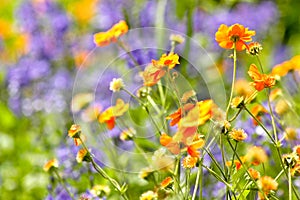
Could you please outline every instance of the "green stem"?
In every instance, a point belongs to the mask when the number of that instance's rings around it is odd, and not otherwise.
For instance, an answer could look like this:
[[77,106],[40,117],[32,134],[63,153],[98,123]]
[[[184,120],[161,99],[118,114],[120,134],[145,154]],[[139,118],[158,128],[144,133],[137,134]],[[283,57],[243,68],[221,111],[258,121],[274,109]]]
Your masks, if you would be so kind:
[[289,200],[292,200],[292,186],[291,171],[291,167],[289,167],[288,170],[288,186],[289,196]]
[[232,83],[230,95],[229,101],[226,109],[226,120],[228,120],[228,115],[230,107],[231,102],[232,100],[234,88],[236,76],[236,68],[237,68],[236,64],[237,60],[236,51],[236,45],[234,42],[234,50],[233,54],[234,52],[233,57],[234,63],[233,70]]
[[55,169],[53,170],[59,181],[67,193],[68,193],[72,200],[74,200],[74,196],[73,195],[66,186],[63,180],[59,174],[57,170],[58,169]]
[[244,108],[251,117],[260,125],[267,134],[275,146],[277,145],[276,142],[269,132],[266,128],[260,121],[261,120],[259,120],[250,112],[246,106],[244,106]]
[[190,178],[190,169],[187,169],[186,172],[186,180],[185,187],[186,185],[185,195],[185,199],[188,200],[189,198],[188,199],[190,191],[190,186],[189,182]]
[[204,148],[203,148],[207,153],[210,157],[221,173],[225,180],[227,179],[226,176],[221,167],[214,157],[213,155],[208,149]]
[[[203,186],[202,181],[202,168],[201,163],[198,167],[197,176],[196,174],[196,179],[193,192],[192,199],[193,200],[195,200],[198,188],[198,185],[200,185],[199,192],[199,200],[202,200],[202,184]],[[202,164],[202,161],[201,162]]]
[[119,39],[117,43],[119,46],[120,47],[127,53],[138,69],[139,71],[143,71],[136,59],[134,57],[129,49],[130,48],[127,48],[123,42]]
[[234,152],[234,154],[235,154],[237,158],[241,164],[242,166],[245,170],[247,174],[250,178],[255,184],[261,193],[263,194],[265,199],[269,200],[269,199],[259,186],[258,187],[257,183],[250,174],[248,170],[248,167],[246,167],[239,156],[236,151],[233,150],[235,149],[234,148],[229,139],[227,139],[228,142],[231,148]]
[[208,170],[211,174],[215,176],[217,179],[218,180],[225,184],[230,190],[232,190],[232,186],[221,177],[214,171],[210,168],[203,164],[201,164],[204,168]]
[[243,107],[242,107],[240,108],[239,108],[238,112],[227,122],[231,122],[235,120],[239,115],[243,109]]
[[128,200],[128,198],[126,194],[120,189],[122,189],[118,182],[114,179],[109,176],[94,160],[93,156],[92,155],[85,144],[81,137],[79,137],[80,141],[81,141],[82,145],[84,148],[88,153],[89,156],[90,154],[90,157],[92,165],[97,172],[104,178],[108,180],[121,195],[125,200]]
[[283,168],[275,178],[274,180],[277,181],[284,172],[284,170]]

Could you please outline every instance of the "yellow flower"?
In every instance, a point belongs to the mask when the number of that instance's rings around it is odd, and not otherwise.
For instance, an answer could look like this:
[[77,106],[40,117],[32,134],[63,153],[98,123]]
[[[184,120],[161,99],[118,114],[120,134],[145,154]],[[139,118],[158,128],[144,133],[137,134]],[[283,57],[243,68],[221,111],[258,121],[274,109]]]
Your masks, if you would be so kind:
[[110,193],[110,189],[109,186],[105,185],[94,185],[90,191],[91,193],[94,197],[98,197],[102,195],[104,192],[104,195],[108,195]]
[[167,55],[168,54],[163,54],[159,60],[158,61],[154,60],[152,60],[152,62],[154,66],[167,67],[170,69],[174,68],[176,64],[180,64],[178,60],[179,60],[179,56],[178,55],[173,53],[174,52],[172,52]]
[[[278,183],[272,178],[268,176],[264,176],[260,178],[257,183],[259,188],[261,188],[261,189],[265,194],[266,195],[267,195],[271,192],[269,191],[273,191],[277,190],[278,186]],[[264,199],[264,195],[259,192],[259,195],[260,199]]]
[[68,136],[72,138],[79,138],[79,136],[81,132],[81,126],[76,124],[73,124],[69,130],[68,132]]
[[110,83],[110,87],[109,89],[114,92],[120,91],[124,86],[125,86],[123,80],[121,78],[115,79],[117,78],[113,78],[113,79]]
[[79,111],[89,103],[93,100],[93,94],[91,93],[78,93],[80,94],[76,94],[72,99],[72,110],[73,112],[77,112]]
[[281,99],[276,103],[275,108],[275,112],[279,114],[279,115],[283,115],[289,111],[290,107],[289,103],[285,100],[283,99]]
[[158,196],[155,192],[151,191],[148,191],[144,193],[140,196],[140,200],[156,200]]
[[242,141],[246,139],[247,137],[247,135],[243,129],[233,129],[229,132],[229,136],[233,139],[237,141]]
[[153,175],[154,170],[150,168],[144,168],[140,171],[139,176],[141,178],[147,180],[152,173]]
[[126,105],[125,102],[121,99],[117,99],[116,104],[115,106],[112,106],[108,108],[103,112],[100,114],[98,119],[100,123],[106,123],[108,129],[111,130],[113,129],[115,125],[115,121],[116,117],[120,117],[121,116],[129,109],[129,104],[127,103]]
[[294,128],[288,127],[285,129],[284,135],[285,139],[289,141],[296,141],[298,139],[297,132]]
[[265,163],[268,159],[268,157],[265,151],[262,147],[254,146],[253,146],[249,148],[246,155],[246,161],[254,165],[258,165],[262,163]]
[[80,162],[84,161],[90,162],[90,156],[88,151],[84,148],[81,149],[77,152],[76,159],[78,163],[82,163]]
[[47,172],[54,168],[58,168],[59,164],[57,159],[53,159],[49,160],[43,167],[43,170]]
[[193,157],[189,155],[185,157],[182,162],[182,166],[185,168],[189,168],[190,169],[195,167],[198,161],[198,158],[197,157]]
[[94,42],[96,45],[101,47],[109,45],[112,42],[116,42],[120,36],[121,36],[127,33],[128,31],[128,27],[125,21],[123,20],[121,20],[110,29],[109,30],[105,32],[101,32],[94,34]]
[[243,107],[244,101],[244,97],[242,96],[237,96],[239,97],[234,97],[231,102],[231,107],[234,108],[241,108],[242,105]]

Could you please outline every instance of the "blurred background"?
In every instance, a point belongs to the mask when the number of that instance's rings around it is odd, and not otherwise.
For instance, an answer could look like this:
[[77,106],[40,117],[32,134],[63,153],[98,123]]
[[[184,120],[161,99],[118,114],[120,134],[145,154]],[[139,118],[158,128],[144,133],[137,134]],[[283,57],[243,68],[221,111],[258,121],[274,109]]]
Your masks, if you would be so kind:
[[[300,0],[254,1],[214,0],[203,1],[199,0],[152,0],[148,1],[130,0],[1,0],[0,7],[0,150],[0,199],[40,199],[49,198],[49,193],[57,191],[51,183],[52,179],[42,168],[45,162],[52,157],[58,157],[62,163],[64,172],[75,180],[80,178],[81,171],[69,160],[74,160],[74,153],[72,149],[72,142],[67,137],[67,131],[73,121],[73,117],[70,106],[72,99],[72,89],[77,71],[87,56],[95,47],[93,43],[93,34],[100,31],[105,31],[120,20],[125,19],[131,29],[142,27],[163,27],[183,33],[197,41],[211,56],[217,64],[226,84],[231,73],[226,62],[222,58],[230,53],[219,48],[214,40],[214,35],[221,23],[229,24],[238,23],[255,30],[257,34],[255,40],[261,42],[263,46],[263,62],[266,69],[270,71],[273,66],[292,57],[300,52],[300,17],[299,13]],[[145,64],[157,57],[156,52],[151,49],[141,55],[138,51],[133,53],[140,64]],[[180,49],[182,55],[188,58],[192,52],[189,41]],[[130,68],[133,63],[125,56],[122,61],[124,66]],[[183,68],[177,69],[186,75],[190,73],[187,67],[188,63],[183,63]],[[99,96],[99,106],[105,108],[105,96]],[[246,58],[238,64],[248,66],[250,61]],[[165,42],[159,36],[155,36],[157,42]],[[246,74],[247,66],[244,71],[240,69],[239,74]],[[80,189],[84,190],[84,186],[76,186]],[[138,46],[138,37],[136,43],[131,45]],[[108,85],[110,79],[103,82]]]

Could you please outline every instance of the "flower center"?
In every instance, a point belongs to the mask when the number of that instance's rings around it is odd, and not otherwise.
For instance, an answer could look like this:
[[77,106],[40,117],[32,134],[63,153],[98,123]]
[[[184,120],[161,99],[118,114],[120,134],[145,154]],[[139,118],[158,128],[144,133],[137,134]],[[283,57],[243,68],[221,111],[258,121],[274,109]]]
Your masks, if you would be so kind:
[[236,43],[237,42],[241,39],[240,38],[238,35],[234,35],[230,37],[230,40]]

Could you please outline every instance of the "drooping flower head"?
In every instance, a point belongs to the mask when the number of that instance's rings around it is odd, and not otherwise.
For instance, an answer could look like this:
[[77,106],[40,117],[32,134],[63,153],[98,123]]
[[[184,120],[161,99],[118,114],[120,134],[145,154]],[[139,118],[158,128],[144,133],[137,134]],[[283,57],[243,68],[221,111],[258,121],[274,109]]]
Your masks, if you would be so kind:
[[258,69],[256,65],[255,64],[251,64],[248,73],[249,75],[253,81],[252,84],[258,92],[264,89],[265,88],[270,88],[274,86],[276,82],[275,77],[271,75],[265,74],[261,74]]
[[218,30],[215,35],[215,39],[219,44],[220,47],[227,49],[233,49],[234,47],[234,43],[236,46],[236,50],[240,51],[245,49],[247,46],[246,47],[246,42],[248,42],[252,41],[252,36],[256,35],[255,31],[250,30],[242,25],[238,24],[235,24],[228,27],[227,25],[223,24],[221,24]]
[[47,172],[54,168],[58,168],[59,164],[57,159],[53,159],[49,160],[43,167],[43,170]]

